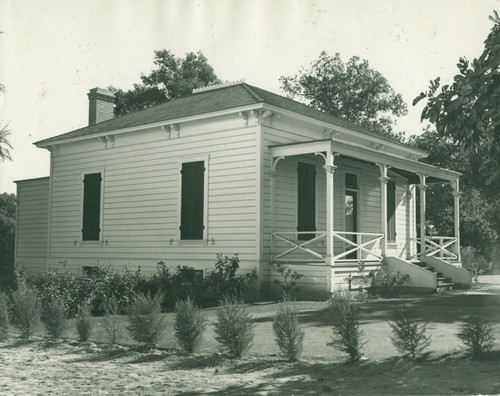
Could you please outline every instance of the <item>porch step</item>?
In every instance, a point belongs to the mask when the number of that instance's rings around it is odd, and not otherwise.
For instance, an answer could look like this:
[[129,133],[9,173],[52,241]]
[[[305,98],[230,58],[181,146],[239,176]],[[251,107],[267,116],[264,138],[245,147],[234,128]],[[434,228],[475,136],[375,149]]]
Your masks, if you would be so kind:
[[437,281],[437,287],[436,289],[438,292],[446,290],[452,290],[452,289],[455,284],[453,283],[451,278],[447,277],[443,277],[443,273],[441,272],[437,272],[434,267],[429,267],[426,263],[418,261],[419,262],[413,262],[413,264],[415,264],[426,270],[431,272],[436,273]]

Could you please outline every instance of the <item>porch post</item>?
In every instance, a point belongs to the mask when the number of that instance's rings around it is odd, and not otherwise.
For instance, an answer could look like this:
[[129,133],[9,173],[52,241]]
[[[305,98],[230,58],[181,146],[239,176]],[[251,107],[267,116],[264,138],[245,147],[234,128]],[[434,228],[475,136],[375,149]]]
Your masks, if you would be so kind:
[[420,193],[420,226],[421,248],[421,255],[425,257],[426,249],[426,191],[427,187],[426,182],[426,174],[419,174],[420,183],[418,186]]
[[326,248],[326,265],[330,267],[330,292],[333,292],[334,286],[334,238],[333,234],[334,226],[334,172],[336,167],[334,164],[334,155],[331,149],[327,151],[324,168],[326,175]]
[[275,243],[274,239],[275,229],[275,210],[276,202],[275,204],[276,196],[276,191],[275,193],[276,185],[276,179],[277,171],[276,169],[279,161],[286,157],[281,156],[276,158],[272,158],[271,177],[271,264],[273,261],[273,257],[275,253]]
[[459,180],[458,178],[453,184],[454,189],[453,193],[454,199],[454,235],[456,238],[455,248],[455,252],[458,261],[461,261],[460,244],[460,196],[461,194],[459,190]]
[[385,164],[377,164],[380,170],[380,175],[379,177],[381,193],[381,200],[380,204],[381,208],[381,232],[383,236],[381,243],[382,256],[385,257],[387,249],[387,184],[390,178],[387,175],[388,166]]
[[415,221],[414,208],[413,203],[414,203],[412,186],[408,184],[406,187],[405,197],[406,199],[407,217],[408,221],[407,226],[407,259],[410,260],[414,254],[414,235],[415,229],[414,225]]

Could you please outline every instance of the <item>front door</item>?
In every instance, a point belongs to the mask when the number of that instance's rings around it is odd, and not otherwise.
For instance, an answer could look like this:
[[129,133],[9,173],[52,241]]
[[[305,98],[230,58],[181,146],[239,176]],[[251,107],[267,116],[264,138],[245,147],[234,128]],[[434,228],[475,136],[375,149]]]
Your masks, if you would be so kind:
[[[345,178],[345,232],[358,233],[358,190],[357,175],[349,173],[346,173]],[[346,234],[346,238],[357,244],[358,242],[358,235]],[[358,251],[355,251],[344,257],[348,259],[358,259]],[[345,251],[351,250],[355,246],[345,243]]]

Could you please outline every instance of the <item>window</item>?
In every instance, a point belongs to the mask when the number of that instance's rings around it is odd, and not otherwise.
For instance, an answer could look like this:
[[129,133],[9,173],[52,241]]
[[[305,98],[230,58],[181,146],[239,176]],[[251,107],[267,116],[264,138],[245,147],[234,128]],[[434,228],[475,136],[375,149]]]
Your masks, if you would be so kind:
[[182,163],[181,176],[181,213],[180,236],[181,240],[202,240],[205,228],[204,223],[204,192],[205,170],[205,161],[192,162]]
[[96,266],[83,266],[82,269],[83,274],[87,276],[91,276],[99,274],[98,273],[98,267]]
[[82,229],[82,241],[99,241],[101,230],[100,226],[101,208],[101,182],[102,180],[101,173],[84,174],[83,214]]
[[[316,217],[315,201],[316,185],[315,186],[316,178],[316,170],[314,165],[298,162],[298,206],[297,231],[301,232],[308,231],[316,231],[315,223]],[[314,238],[315,234],[299,234],[298,239],[301,240],[309,240]]]
[[395,242],[396,240],[396,185],[394,181],[389,181],[387,185],[387,233],[388,241]]
[[[351,233],[358,233],[358,193],[357,174],[345,173],[345,196],[344,200],[345,208],[345,231]],[[358,236],[355,234],[346,234],[345,238],[357,244],[358,244]],[[355,251],[344,257],[348,259],[358,259],[358,251]],[[345,250],[351,250],[355,247],[351,244],[345,243]]]

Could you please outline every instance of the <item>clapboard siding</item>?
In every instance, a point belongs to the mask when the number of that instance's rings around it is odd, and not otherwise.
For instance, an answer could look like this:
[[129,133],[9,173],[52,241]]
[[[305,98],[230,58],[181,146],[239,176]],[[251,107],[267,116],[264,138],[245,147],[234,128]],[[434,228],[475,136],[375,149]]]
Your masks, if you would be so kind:
[[[140,265],[146,273],[156,270],[156,262],[161,259],[171,267],[180,263],[198,268],[213,268],[216,252],[239,253],[243,269],[249,270],[255,267],[258,259],[255,248],[257,232],[256,145],[256,126],[246,126],[241,118],[235,115],[223,120],[181,125],[180,137],[169,139],[161,128],[115,136],[114,147],[106,147],[96,139],[63,145],[53,159],[52,213],[50,263],[54,264],[62,260],[68,260],[68,266],[77,268],[97,261],[115,266],[123,265],[124,261],[132,266]],[[179,241],[179,211],[180,163],[207,159],[208,184],[204,186],[208,190],[207,241]],[[81,242],[81,220],[82,214],[83,174],[103,172],[101,241],[92,243]]]
[[43,178],[21,181],[17,182],[17,197],[18,201],[17,212],[16,240],[15,263],[23,267],[30,273],[38,273],[43,271],[46,265],[49,206],[49,178]]

